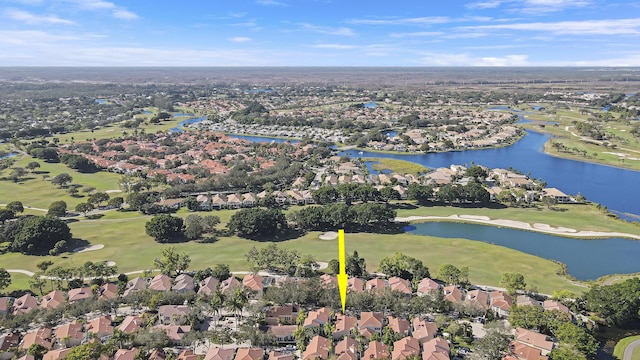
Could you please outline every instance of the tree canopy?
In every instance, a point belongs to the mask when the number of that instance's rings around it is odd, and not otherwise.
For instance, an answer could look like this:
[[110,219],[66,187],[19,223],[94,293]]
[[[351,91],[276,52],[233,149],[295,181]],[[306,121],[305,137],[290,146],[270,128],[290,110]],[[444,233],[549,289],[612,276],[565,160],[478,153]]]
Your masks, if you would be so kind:
[[146,234],[154,238],[158,242],[165,243],[179,238],[182,236],[183,226],[183,219],[167,214],[162,214],[153,217],[152,219],[145,224],[145,230]]
[[398,252],[396,252],[395,255],[386,257],[380,260],[379,267],[379,271],[389,276],[396,276],[410,281],[414,279],[420,280],[425,277],[429,277],[429,271],[422,261]]
[[[67,224],[63,221],[53,217],[29,216],[31,217],[23,217],[3,227],[3,233],[5,240],[10,240],[9,250],[15,252],[20,252],[26,254],[45,254],[54,248],[55,244],[60,241],[67,241],[71,239],[71,232]],[[13,240],[10,239],[13,234]]]
[[232,216],[227,226],[234,233],[241,237],[253,239],[270,237],[284,233],[288,228],[285,216],[280,210],[259,208],[247,208],[239,211]]

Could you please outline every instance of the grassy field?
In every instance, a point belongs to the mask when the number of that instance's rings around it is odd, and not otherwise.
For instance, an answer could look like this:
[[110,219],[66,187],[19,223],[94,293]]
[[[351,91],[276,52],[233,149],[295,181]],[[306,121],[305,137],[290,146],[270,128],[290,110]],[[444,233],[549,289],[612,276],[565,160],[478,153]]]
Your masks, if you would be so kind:
[[[106,246],[101,250],[82,253],[68,253],[58,257],[11,254],[0,255],[0,262],[6,268],[19,268],[35,271],[37,263],[48,259],[61,266],[78,266],[87,261],[116,261],[119,271],[125,272],[152,268],[154,259],[160,255],[162,249],[172,245],[192,258],[191,269],[199,269],[218,263],[228,263],[234,271],[248,270],[244,255],[252,247],[266,246],[268,242],[257,242],[236,237],[222,238],[215,243],[205,244],[193,242],[173,244],[158,244],[145,234],[144,225],[151,217],[134,212],[122,212],[110,211],[100,220],[83,220],[69,223],[74,237],[84,240],[92,245],[101,244]],[[447,239],[406,234],[387,235],[379,234],[353,233],[346,236],[346,247],[349,252],[356,250],[366,259],[369,271],[375,271],[381,258],[400,252],[419,258],[435,273],[440,265],[447,263],[470,267],[470,279],[475,284],[498,285],[501,274],[508,271],[525,273],[527,283],[545,294],[558,289],[566,289],[580,293],[584,288],[570,283],[555,273],[561,266],[550,261],[503,247],[464,239]],[[544,222],[559,226],[571,226],[580,230],[619,231],[638,233],[638,226],[603,216],[597,219],[599,213],[591,206],[577,206],[558,216],[553,211],[524,209],[463,209],[451,207],[420,208],[411,210],[399,210],[399,216],[421,215],[480,214],[494,218],[520,220],[530,222]],[[317,232],[311,232],[299,238],[278,243],[281,245],[314,255],[318,261],[327,261],[338,256],[334,242],[320,240]],[[220,217],[224,225],[236,210],[225,210],[201,214],[212,214]],[[11,288],[24,286],[26,278],[17,274],[18,280]],[[181,210],[178,216],[186,216],[189,211]]]
[[422,165],[413,162],[401,160],[386,158],[363,158],[360,160],[367,162],[375,162],[372,164],[372,168],[377,171],[390,170],[395,173],[404,174],[418,174],[426,172],[428,168]]
[[[640,335],[636,335],[638,336],[633,336],[624,338],[617,343],[614,350],[614,358],[622,360],[623,358],[624,352],[627,346],[632,342],[640,339]],[[633,353],[632,360],[640,360],[640,348],[636,348]]]

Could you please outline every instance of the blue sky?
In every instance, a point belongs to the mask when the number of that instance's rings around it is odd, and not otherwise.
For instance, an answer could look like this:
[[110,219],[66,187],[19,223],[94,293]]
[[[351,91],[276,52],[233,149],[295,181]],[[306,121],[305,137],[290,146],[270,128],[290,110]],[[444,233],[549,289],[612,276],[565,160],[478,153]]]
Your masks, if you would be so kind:
[[507,0],[449,1],[408,0],[378,1],[346,0],[41,0],[0,0],[0,66],[355,66],[640,66],[640,1],[562,0]]

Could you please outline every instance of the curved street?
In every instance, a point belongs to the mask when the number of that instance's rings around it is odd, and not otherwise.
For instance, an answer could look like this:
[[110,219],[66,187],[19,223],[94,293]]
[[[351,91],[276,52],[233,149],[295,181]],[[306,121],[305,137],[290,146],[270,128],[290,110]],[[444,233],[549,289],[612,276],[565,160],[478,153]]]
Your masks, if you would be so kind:
[[640,339],[634,341],[627,346],[624,353],[623,358],[623,360],[632,360],[633,353],[635,349],[639,346],[640,346]]

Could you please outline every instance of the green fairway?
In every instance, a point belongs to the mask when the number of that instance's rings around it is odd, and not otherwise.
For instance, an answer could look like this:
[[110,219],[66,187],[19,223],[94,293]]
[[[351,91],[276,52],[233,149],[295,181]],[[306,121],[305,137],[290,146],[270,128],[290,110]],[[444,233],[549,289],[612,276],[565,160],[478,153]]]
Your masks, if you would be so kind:
[[[640,340],[640,335],[636,335],[638,336],[633,336],[624,338],[619,341],[616,345],[614,351],[614,358],[622,360],[623,358],[624,352],[627,346],[631,343],[637,340]],[[634,351],[632,356],[632,360],[640,360],[640,347],[636,347]]]
[[395,173],[400,174],[418,174],[426,172],[428,170],[425,166],[408,161],[386,158],[362,158],[361,160],[365,162],[375,162],[372,164],[372,168],[377,171],[389,170]]

